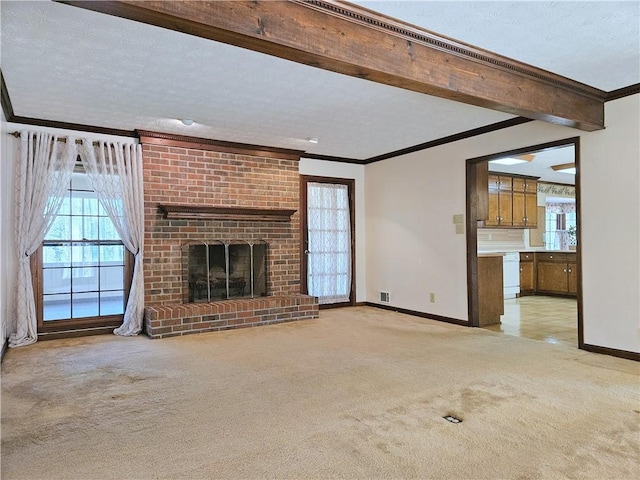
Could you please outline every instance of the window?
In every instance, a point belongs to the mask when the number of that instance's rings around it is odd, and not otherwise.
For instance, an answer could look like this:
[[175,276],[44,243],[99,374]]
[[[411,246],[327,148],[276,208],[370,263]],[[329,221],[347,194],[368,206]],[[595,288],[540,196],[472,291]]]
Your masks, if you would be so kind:
[[96,193],[91,189],[87,176],[83,171],[76,170],[72,175],[71,183],[61,208],[45,238],[39,253],[36,257],[36,301],[39,330],[43,331],[76,328],[82,324],[118,325],[122,320],[130,282],[129,255],[111,221],[98,201]]
[[569,202],[561,204],[553,204],[547,203],[545,212],[545,248],[548,250],[564,250],[568,249],[570,245],[575,245],[575,236],[569,235],[569,230],[576,227],[577,220],[574,203]]

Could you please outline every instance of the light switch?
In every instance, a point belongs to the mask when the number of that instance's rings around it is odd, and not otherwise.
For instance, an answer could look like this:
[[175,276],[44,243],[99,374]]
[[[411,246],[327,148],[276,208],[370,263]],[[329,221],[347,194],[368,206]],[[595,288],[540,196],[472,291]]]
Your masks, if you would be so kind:
[[465,230],[464,229],[464,224],[460,223],[459,223],[455,225],[456,233],[457,234],[464,234]]
[[462,214],[454,214],[453,217],[453,223],[456,224],[463,224],[464,222],[464,215]]

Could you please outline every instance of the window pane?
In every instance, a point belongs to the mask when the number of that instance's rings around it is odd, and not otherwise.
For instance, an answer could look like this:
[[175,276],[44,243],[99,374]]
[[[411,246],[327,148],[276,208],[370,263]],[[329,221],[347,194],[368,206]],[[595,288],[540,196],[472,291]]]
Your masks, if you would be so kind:
[[98,307],[98,292],[94,293],[81,293],[73,295],[72,304],[72,312],[73,318],[77,318],[98,316],[99,312]]
[[72,272],[73,277],[72,284],[72,292],[79,292],[98,291],[98,273],[99,269],[96,267],[73,267]]
[[99,217],[100,227],[100,240],[121,240],[111,220],[107,217]]
[[98,200],[95,194],[91,196],[85,196],[83,199],[83,215],[87,215],[98,216]]
[[100,251],[100,265],[122,265],[124,262],[124,246],[120,245],[102,245],[99,247]]
[[45,295],[43,298],[44,309],[43,307],[43,320],[45,321],[67,319],[71,317],[71,294],[65,294],[63,295]]
[[45,239],[50,240],[66,240],[70,239],[71,235],[71,217],[67,216],[62,216],[58,215],[53,222],[51,227],[45,236]]
[[93,190],[90,185],[89,180],[86,174],[78,172],[74,172],[72,175],[71,184],[71,188],[74,190],[89,190],[89,191]]
[[118,266],[114,267],[100,267],[100,291],[109,290],[119,290],[123,289],[123,280],[124,270],[122,266]]
[[112,292],[106,292],[100,294],[100,315],[109,315],[124,314],[124,291],[114,291]]
[[71,244],[59,244],[57,245],[43,245],[43,268],[54,267],[66,267],[71,265]]
[[101,217],[94,217],[84,216],[84,236],[83,238],[91,240],[99,240],[98,219]]
[[71,214],[80,216],[83,215],[83,198],[76,192],[72,192],[71,203]]
[[43,270],[43,292],[45,295],[50,294],[69,293],[71,288],[71,268],[48,268]]
[[85,238],[84,231],[84,220],[82,216],[72,216],[71,219],[71,240],[81,240]]
[[98,245],[83,243],[74,243],[72,246],[72,258],[73,266],[98,266]]

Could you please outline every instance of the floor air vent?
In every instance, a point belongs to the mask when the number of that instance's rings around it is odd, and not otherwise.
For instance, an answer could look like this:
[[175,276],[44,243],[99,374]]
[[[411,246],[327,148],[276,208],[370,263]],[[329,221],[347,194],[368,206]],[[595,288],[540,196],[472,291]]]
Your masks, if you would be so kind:
[[381,302],[388,303],[390,302],[390,293],[381,291],[380,293],[380,297],[379,301]]
[[463,422],[462,421],[462,420],[451,415],[447,415],[447,416],[442,417],[446,420],[452,423],[456,423],[455,424]]

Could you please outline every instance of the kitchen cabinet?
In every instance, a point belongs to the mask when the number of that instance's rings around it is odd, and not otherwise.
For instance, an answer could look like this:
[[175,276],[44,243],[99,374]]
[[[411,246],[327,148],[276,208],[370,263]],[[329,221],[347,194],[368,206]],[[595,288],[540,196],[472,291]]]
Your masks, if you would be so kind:
[[482,200],[483,194],[487,197],[488,213],[484,226],[489,227],[512,228],[536,228],[538,215],[537,204],[537,179],[534,177],[516,176],[508,174],[498,174],[489,172],[487,186],[487,192],[478,192],[478,197]]
[[484,226],[507,227],[511,227],[513,223],[512,176],[489,174],[488,179],[488,217]]
[[536,253],[537,277],[536,293],[576,296],[577,292],[577,271],[576,254],[569,253],[541,252]]
[[535,292],[536,287],[535,282],[535,269],[534,252],[520,252],[520,296],[533,295]]
[[503,254],[480,254],[478,257],[478,272],[477,276],[479,307],[478,316],[479,326],[483,326],[500,323],[500,317],[504,312],[503,283]]
[[512,197],[513,201],[512,214],[512,224],[514,227],[529,228],[537,228],[537,179],[524,177],[514,177],[512,181]]

